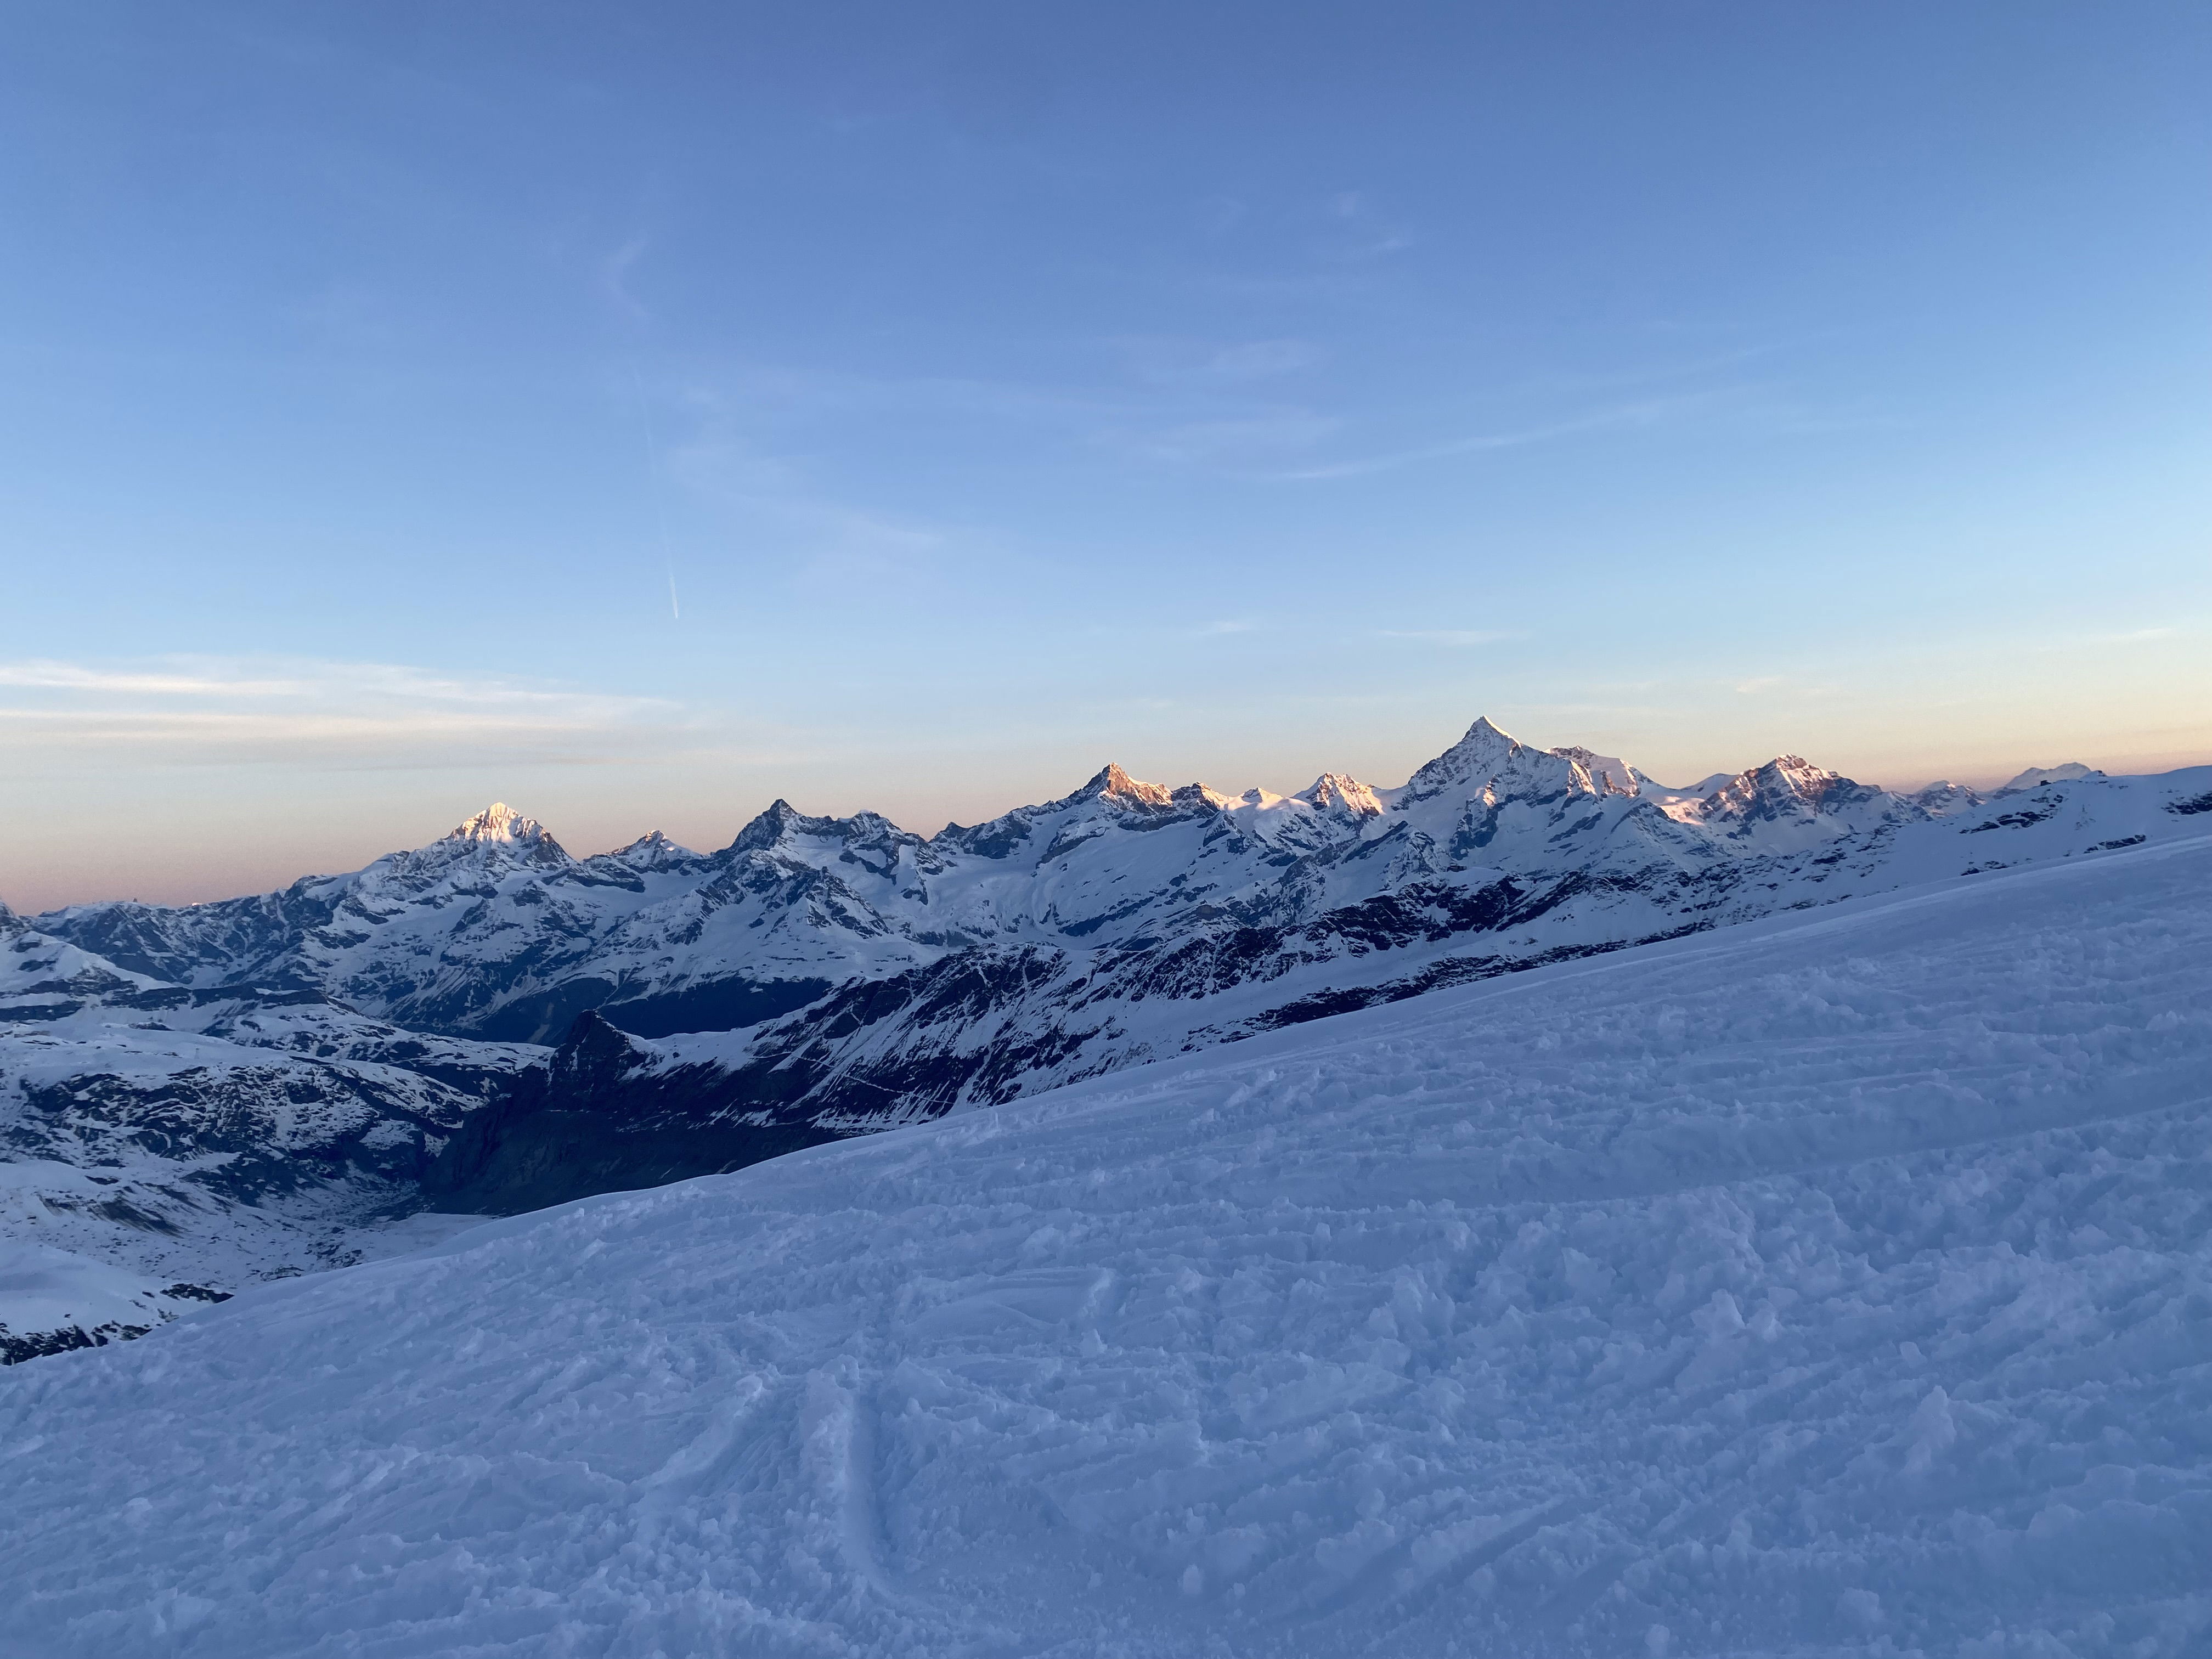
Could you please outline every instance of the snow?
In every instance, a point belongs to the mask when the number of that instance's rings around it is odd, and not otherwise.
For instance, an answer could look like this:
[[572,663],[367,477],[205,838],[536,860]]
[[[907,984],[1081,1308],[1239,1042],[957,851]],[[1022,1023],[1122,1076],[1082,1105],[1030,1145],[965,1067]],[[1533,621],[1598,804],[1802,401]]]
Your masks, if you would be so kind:
[[0,1350],[27,1336],[34,1340],[64,1330],[78,1333],[82,1340],[112,1340],[158,1325],[175,1314],[174,1305],[163,1302],[160,1283],[74,1253],[32,1242],[0,1238]]
[[124,905],[80,907],[36,920],[46,938],[0,1019],[43,1018],[99,995],[96,981],[139,975],[132,1023],[210,995],[319,994],[372,1019],[453,1038],[561,1042],[586,1008],[641,1038],[710,1033],[690,1046],[725,1071],[731,1097],[774,1102],[777,1121],[868,1129],[1005,1099],[1348,1007],[1584,953],[1899,887],[2195,833],[2193,801],[2212,788],[2212,767],[2154,778],[2073,780],[1990,804],[1964,788],[1893,794],[1788,757],[1687,793],[1660,789],[1622,761],[1582,748],[1540,750],[1482,720],[1401,788],[1379,790],[1329,774],[1296,796],[1142,783],[1109,765],[1068,796],[924,840],[873,814],[811,818],[780,801],[706,858],[655,837],[579,860],[507,807],[495,805],[444,841],[277,893],[181,910]]
[[1583,745],[1573,745],[1552,749],[1551,753],[1577,763],[1598,792],[1634,796],[1640,793],[1642,781],[1636,769],[1618,757],[1600,756]]
[[35,1359],[1,1375],[0,1650],[28,1655],[1736,1654],[2186,1655],[2212,1641],[2212,841],[2200,836],[1929,886],[1428,994],[738,1172],[477,1226],[419,1254],[252,1289],[129,1345]]
[[2075,761],[2050,768],[2029,768],[2013,777],[1996,793],[2004,794],[2022,791],[2052,782],[2063,782],[2104,777],[2103,774]]
[[[260,1006],[244,1000],[131,997],[144,985],[58,941],[21,932],[0,955],[0,1260],[11,1243],[60,1252],[85,1265],[84,1285],[111,1272],[136,1314],[47,1319],[55,1305],[43,1279],[0,1272],[0,1334],[13,1345],[65,1331],[146,1328],[175,1311],[156,1294],[178,1282],[217,1290],[390,1253],[386,1217],[417,1205],[415,1174],[491,1086],[547,1051],[407,1032],[323,1002]],[[90,981],[126,994],[121,1005],[78,1000]]]
[[443,839],[448,842],[529,845],[551,842],[540,823],[500,802],[496,802],[455,827]]

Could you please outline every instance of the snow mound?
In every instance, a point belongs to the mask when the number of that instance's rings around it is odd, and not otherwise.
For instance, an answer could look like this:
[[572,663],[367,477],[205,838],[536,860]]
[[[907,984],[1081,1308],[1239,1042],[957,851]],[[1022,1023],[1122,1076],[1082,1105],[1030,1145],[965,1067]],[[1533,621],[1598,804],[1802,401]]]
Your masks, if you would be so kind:
[[2071,762],[2050,768],[2029,768],[2013,777],[1996,793],[2004,794],[2022,791],[2049,783],[2073,781],[2103,777],[2105,774],[2093,769],[2080,763]]
[[742,1171],[485,1225],[422,1254],[253,1289],[129,1345],[39,1358],[1,1376],[0,1646],[41,1655],[1719,1654],[2203,1652],[2212,1633],[2212,839],[1965,880],[1442,992]]
[[66,1250],[36,1243],[0,1238],[0,1364],[11,1364],[70,1349],[95,1346],[141,1335],[195,1304],[227,1300],[222,1291],[184,1283],[167,1285]]

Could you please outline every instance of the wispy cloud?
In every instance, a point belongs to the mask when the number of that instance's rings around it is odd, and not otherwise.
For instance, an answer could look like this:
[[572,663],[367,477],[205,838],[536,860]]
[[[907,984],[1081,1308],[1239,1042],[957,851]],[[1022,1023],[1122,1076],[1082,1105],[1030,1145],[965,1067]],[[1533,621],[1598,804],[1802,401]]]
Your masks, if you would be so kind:
[[1101,434],[1104,441],[1146,459],[1177,464],[1224,463],[1290,450],[1308,449],[1331,435],[1340,425],[1335,420],[1305,410],[1283,410],[1230,418],[1196,421],[1154,430],[1120,430]]
[[1506,630],[1477,629],[1416,629],[1407,630],[1376,629],[1379,637],[1410,641],[1454,647],[1471,647],[1523,637],[1519,632]]
[[547,682],[453,676],[410,665],[282,659],[261,661],[174,658],[140,663],[92,664],[39,659],[0,662],[0,750],[19,764],[113,763],[126,756],[136,764],[223,764],[275,763],[328,767],[477,765],[489,757],[601,763],[696,742],[698,724],[682,706],[664,699],[605,693]]
[[912,573],[918,563],[948,551],[961,535],[955,527],[839,499],[792,462],[763,452],[717,414],[702,421],[696,432],[672,453],[666,464],[672,477],[697,501],[773,551],[773,563],[790,576],[817,582],[877,579]]
[[1753,676],[1731,684],[1735,695],[1771,702],[1781,701],[1794,703],[1816,702],[1831,700],[1843,694],[1834,684],[1807,681],[1791,675]]
[[199,696],[279,696],[303,695],[312,688],[300,679],[244,678],[212,671],[194,672],[109,671],[49,659],[0,663],[0,686],[108,693]]
[[1349,190],[1334,195],[1328,203],[1328,214],[1349,231],[1353,240],[1334,248],[1335,258],[1355,262],[1381,258],[1414,246],[1414,238],[1401,226],[1379,222],[1362,192]]
[[1232,388],[1295,374],[1319,364],[1326,355],[1311,342],[1291,337],[1226,343],[1176,337],[1139,336],[1121,337],[1115,342],[1135,378],[1150,386],[1203,392],[1217,388]]
[[599,290],[614,308],[632,321],[646,321],[651,317],[648,309],[634,294],[628,284],[630,273],[647,252],[647,243],[642,236],[629,240],[599,262],[596,274]]
[[1729,394],[1724,392],[1705,392],[1615,405],[1565,420],[1514,431],[1477,434],[1337,462],[1275,471],[1260,476],[1270,481],[1293,482],[1322,481],[1363,477],[1408,465],[1458,456],[1513,449],[1604,430],[1649,427],[1706,410]]

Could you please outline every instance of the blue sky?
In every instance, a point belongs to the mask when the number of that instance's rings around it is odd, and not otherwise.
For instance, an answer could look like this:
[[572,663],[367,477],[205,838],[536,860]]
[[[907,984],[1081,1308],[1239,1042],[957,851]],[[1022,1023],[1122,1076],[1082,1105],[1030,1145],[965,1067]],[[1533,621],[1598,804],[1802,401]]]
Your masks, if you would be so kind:
[[422,842],[496,795],[534,812],[579,851],[656,828],[713,847],[776,794],[813,811],[874,807],[923,830],[1066,791],[1109,757],[1164,781],[1293,789],[1326,767],[1394,784],[1482,713],[1541,743],[1585,742],[1682,780],[1791,750],[1877,782],[1986,777],[2069,758],[2142,769],[2211,758],[2212,12],[2200,6],[1655,4],[1516,6],[221,5],[16,8],[0,21],[1,896],[22,908],[88,896],[209,897]]

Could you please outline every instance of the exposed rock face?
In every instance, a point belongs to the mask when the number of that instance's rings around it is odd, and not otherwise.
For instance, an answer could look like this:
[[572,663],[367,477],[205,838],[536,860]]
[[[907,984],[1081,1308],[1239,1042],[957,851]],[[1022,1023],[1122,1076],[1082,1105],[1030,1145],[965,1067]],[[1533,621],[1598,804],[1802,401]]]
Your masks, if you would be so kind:
[[548,1065],[524,1073],[497,1102],[470,1116],[425,1174],[423,1197],[434,1208],[513,1214],[599,1193],[648,1188],[701,1174],[726,1172],[841,1136],[806,1122],[754,1122],[744,1111],[729,1109],[735,1090],[731,1076],[711,1065],[654,1073],[640,1045],[593,1012],[580,1015]]

